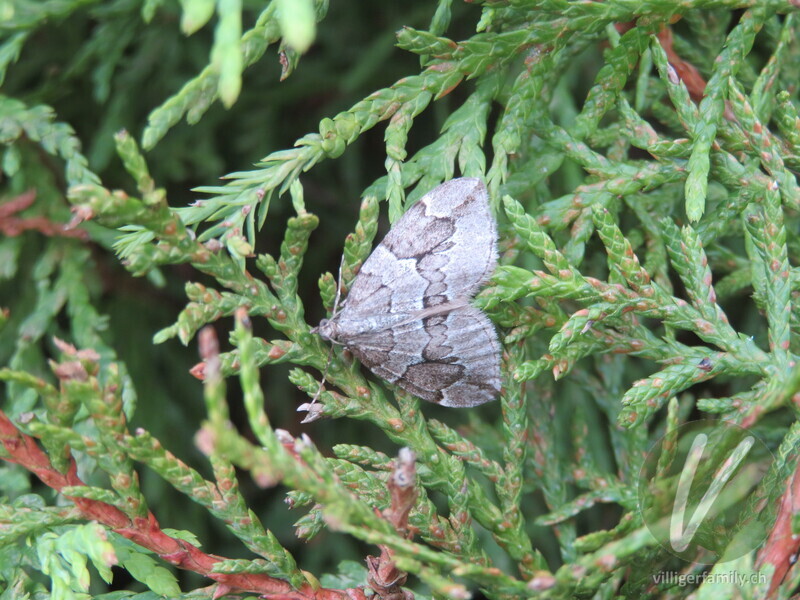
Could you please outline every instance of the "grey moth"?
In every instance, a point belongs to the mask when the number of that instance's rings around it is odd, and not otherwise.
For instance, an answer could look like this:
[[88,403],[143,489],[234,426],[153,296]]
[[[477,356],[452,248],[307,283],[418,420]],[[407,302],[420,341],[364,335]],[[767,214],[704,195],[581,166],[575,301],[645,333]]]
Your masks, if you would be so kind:
[[450,407],[471,407],[496,399],[500,390],[500,348],[494,327],[485,314],[470,304],[471,298],[493,273],[498,260],[496,224],[491,214],[485,184],[478,178],[460,178],[445,182],[425,195],[400,218],[364,263],[341,307],[328,319],[323,319],[315,330],[324,339],[345,347],[375,374],[425,400]]

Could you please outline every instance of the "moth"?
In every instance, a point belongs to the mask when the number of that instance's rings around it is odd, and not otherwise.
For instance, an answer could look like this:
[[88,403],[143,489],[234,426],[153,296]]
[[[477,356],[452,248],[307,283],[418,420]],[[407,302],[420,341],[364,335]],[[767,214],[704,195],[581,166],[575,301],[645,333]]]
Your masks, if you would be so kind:
[[425,195],[400,218],[364,263],[341,307],[328,319],[323,319],[315,330],[323,339],[343,346],[378,376],[425,400],[449,407],[470,407],[494,400],[500,391],[500,349],[495,330],[487,316],[469,302],[493,272],[498,261],[496,224],[491,214],[485,184],[478,178],[460,178],[445,182]]

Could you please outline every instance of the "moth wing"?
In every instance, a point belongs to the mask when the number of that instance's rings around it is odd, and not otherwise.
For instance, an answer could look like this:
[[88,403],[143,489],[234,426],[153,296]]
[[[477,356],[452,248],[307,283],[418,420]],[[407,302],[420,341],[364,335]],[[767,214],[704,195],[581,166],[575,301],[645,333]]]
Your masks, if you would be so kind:
[[486,187],[479,178],[461,178],[446,182],[425,195],[400,218],[364,263],[348,294],[344,307],[350,317],[379,313],[413,313],[417,311],[474,295],[480,285],[490,277],[497,263],[497,235],[495,221],[491,214]]
[[351,338],[344,342],[350,351],[376,375],[399,386],[422,399],[450,407],[464,407],[475,406],[495,399],[501,388],[499,356],[500,348],[494,328],[488,317],[474,307],[466,305],[446,313],[411,322],[378,332],[365,333]]

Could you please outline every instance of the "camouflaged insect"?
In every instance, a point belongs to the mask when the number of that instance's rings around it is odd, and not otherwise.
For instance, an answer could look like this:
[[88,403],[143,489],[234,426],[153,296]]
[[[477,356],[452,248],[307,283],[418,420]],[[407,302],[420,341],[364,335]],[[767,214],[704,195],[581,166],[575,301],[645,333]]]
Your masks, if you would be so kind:
[[494,271],[498,259],[496,225],[490,211],[486,187],[480,179],[461,178],[445,182],[424,196],[403,215],[364,263],[341,308],[329,319],[322,320],[315,330],[324,339],[344,346],[375,374],[425,400],[451,407],[470,407],[495,399],[500,390],[500,349],[495,330],[486,315],[470,304],[471,298]]

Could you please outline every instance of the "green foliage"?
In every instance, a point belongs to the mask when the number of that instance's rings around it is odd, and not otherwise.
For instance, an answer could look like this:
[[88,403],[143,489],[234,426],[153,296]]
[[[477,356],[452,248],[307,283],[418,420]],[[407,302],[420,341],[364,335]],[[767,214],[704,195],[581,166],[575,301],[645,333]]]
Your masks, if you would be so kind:
[[[798,562],[798,339],[800,156],[798,6],[792,2],[524,0],[458,4],[445,0],[371,8],[318,1],[15,1],[0,5],[0,170],[0,365],[0,598],[218,597],[229,594],[301,599],[379,596],[589,598],[638,597],[789,597],[800,582]],[[501,265],[476,302],[496,323],[503,346],[503,394],[499,402],[466,412],[429,406],[366,372],[342,348],[330,348],[311,330],[335,301],[338,280],[330,271],[342,257],[339,283],[345,294],[378,236],[382,212],[392,223],[425,191],[460,174],[485,179],[501,232]],[[769,536],[732,562],[682,563],[653,536],[641,514],[641,472],[653,443],[665,438],[655,473],[664,479],[680,448],[680,426],[700,417],[741,426],[765,441],[775,458],[743,491],[742,524],[759,517],[770,525]],[[696,579],[670,583],[653,575],[675,571]],[[713,537],[715,521],[697,533]],[[199,345],[202,363],[186,352]],[[739,572],[736,587],[723,576]]]

